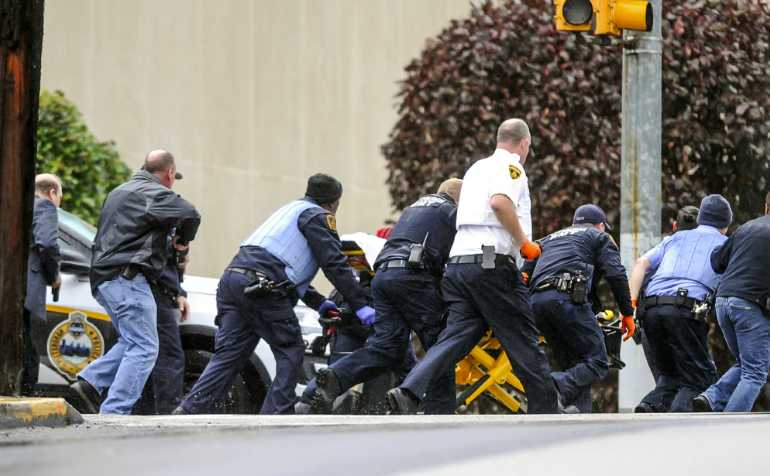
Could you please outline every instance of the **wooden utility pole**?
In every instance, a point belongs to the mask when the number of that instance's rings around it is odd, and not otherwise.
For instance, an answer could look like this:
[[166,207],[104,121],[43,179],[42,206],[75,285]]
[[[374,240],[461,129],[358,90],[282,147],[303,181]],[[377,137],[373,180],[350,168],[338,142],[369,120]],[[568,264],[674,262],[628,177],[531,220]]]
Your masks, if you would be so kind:
[[44,0],[0,0],[0,299],[0,395],[18,395],[21,387],[21,377],[26,361],[23,337],[23,317],[27,278],[27,267],[32,218],[34,186],[43,29]]

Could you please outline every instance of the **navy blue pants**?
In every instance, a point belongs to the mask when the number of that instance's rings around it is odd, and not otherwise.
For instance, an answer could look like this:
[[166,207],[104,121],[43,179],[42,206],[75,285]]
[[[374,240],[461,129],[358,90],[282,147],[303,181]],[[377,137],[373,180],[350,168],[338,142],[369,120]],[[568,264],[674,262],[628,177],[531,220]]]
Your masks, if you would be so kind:
[[153,369],[145,385],[142,394],[132,410],[132,414],[143,415],[168,415],[183,401],[185,360],[174,304],[171,298],[153,287],[153,294],[157,308],[157,327],[159,342],[159,352]]
[[251,357],[260,339],[264,339],[270,346],[276,361],[276,376],[269,389],[260,413],[265,414],[293,414],[296,397],[295,389],[299,379],[305,348],[299,323],[290,300],[287,296],[275,296],[250,298],[243,295],[243,290],[252,280],[243,274],[226,271],[220,281],[217,296],[219,327],[215,340],[215,353],[208,365],[182,405],[184,409],[194,414],[209,413],[218,413],[236,376]]
[[657,382],[661,374],[656,361],[655,360],[655,356],[650,345],[649,340],[647,334],[642,327],[638,327],[635,331],[640,333],[641,340],[641,344],[644,352],[645,357],[654,379]]
[[655,389],[645,396],[641,401],[652,406],[659,412],[692,412],[692,399],[704,391],[717,380],[715,365],[708,349],[707,337],[709,328],[706,323],[698,322],[691,318],[691,311],[674,305],[664,305],[646,309],[644,327],[661,376],[657,380]]
[[438,340],[401,386],[421,399],[436,378],[451,369],[469,353],[491,327],[509,357],[515,375],[520,379],[528,398],[528,412],[535,414],[558,413],[556,391],[550,373],[546,356],[538,344],[539,335],[534,324],[529,292],[518,269],[516,264],[498,259],[495,269],[485,270],[478,264],[449,265],[442,281],[443,296],[449,307],[447,326],[440,334]]
[[561,371],[552,372],[552,377],[562,397],[565,406],[575,405],[581,413],[590,413],[592,404],[590,389],[593,384],[606,376],[609,366],[603,334],[589,303],[581,304],[573,303],[569,294],[553,290],[532,294],[532,307],[537,327],[545,338]]
[[[442,329],[441,318],[446,308],[440,292],[438,279],[423,271],[400,268],[386,268],[375,275],[372,284],[372,294],[376,316],[372,335],[367,346],[340,360],[330,367],[338,378],[343,391],[359,383],[375,377],[384,372],[398,370],[411,346],[408,338],[413,329],[427,351],[435,344]],[[454,367],[448,367],[428,390],[424,411],[429,414],[453,414],[455,409]]]
[[35,342],[32,328],[34,319],[40,319],[32,315],[32,314],[26,307],[23,311],[24,337],[24,341],[26,353],[26,363],[24,372],[22,378],[22,385],[21,394],[24,396],[34,396],[37,390],[39,374],[40,358],[37,346]]
[[[364,327],[355,327],[351,328],[338,329],[337,336],[337,341],[335,347],[335,352],[346,353],[351,353],[363,348],[371,335],[371,330]],[[393,385],[397,386],[401,384],[406,376],[414,367],[417,363],[417,358],[413,348],[410,344],[400,366],[393,370]],[[374,395],[373,392],[380,387],[379,382],[380,378],[376,378],[377,382],[373,380],[365,381],[364,390],[362,396],[363,401],[372,401],[383,399],[384,395]],[[309,404],[317,387],[316,379],[314,377],[308,384],[301,398],[302,402]],[[328,364],[331,365],[343,358],[345,355],[329,355]]]

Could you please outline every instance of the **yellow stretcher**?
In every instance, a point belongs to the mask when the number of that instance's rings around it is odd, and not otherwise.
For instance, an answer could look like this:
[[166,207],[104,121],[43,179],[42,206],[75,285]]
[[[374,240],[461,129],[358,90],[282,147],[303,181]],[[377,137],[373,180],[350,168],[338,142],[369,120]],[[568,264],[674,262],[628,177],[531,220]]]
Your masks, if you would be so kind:
[[[463,386],[468,386],[456,400],[456,408],[469,404],[481,395],[493,401],[504,409],[512,413],[526,413],[527,407],[527,400],[524,388],[518,378],[513,374],[511,365],[507,355],[501,348],[500,343],[490,330],[468,356],[456,365],[455,373],[456,383]],[[597,320],[603,331],[609,360],[612,368],[622,368],[626,365],[619,359],[621,333],[619,320],[613,319],[614,313],[608,310],[597,315]],[[540,336],[540,342],[544,343],[544,339]]]

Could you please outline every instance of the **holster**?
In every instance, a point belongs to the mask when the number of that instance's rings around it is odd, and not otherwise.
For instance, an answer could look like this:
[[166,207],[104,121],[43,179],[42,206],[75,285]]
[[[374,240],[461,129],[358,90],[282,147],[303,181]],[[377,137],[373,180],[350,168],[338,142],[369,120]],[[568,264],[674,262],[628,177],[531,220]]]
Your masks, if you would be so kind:
[[120,275],[129,281],[134,279],[140,270],[139,266],[135,264],[129,264],[121,273]]

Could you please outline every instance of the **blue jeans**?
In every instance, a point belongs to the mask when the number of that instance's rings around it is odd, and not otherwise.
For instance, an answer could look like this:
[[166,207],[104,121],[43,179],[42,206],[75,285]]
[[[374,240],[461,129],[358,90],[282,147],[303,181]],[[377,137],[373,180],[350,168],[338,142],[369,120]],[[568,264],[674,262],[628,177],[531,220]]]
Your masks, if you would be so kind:
[[759,306],[736,297],[720,298],[716,302],[717,317],[729,349],[739,362],[726,372],[718,382],[707,389],[703,394],[709,401],[714,411],[735,412],[750,412],[762,387],[766,382],[770,365],[770,320],[763,316]]
[[119,336],[118,342],[105,355],[88,365],[78,376],[88,382],[101,394],[109,387],[108,396],[100,406],[100,414],[130,414],[133,406],[139,397],[148,377],[153,369],[159,348],[156,324],[157,314],[156,304],[148,282],[142,274],[137,274],[132,281],[119,276],[100,285],[95,298],[106,310]]

